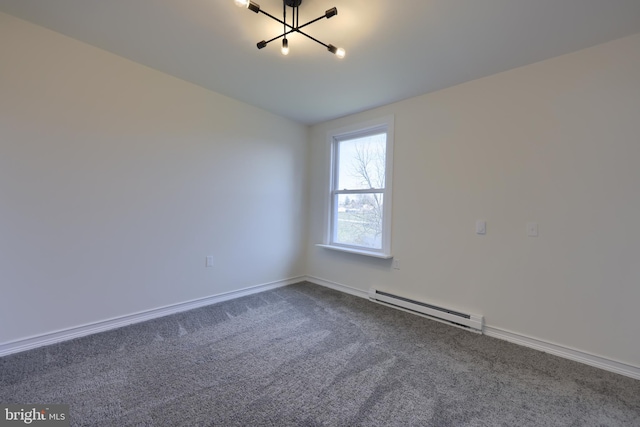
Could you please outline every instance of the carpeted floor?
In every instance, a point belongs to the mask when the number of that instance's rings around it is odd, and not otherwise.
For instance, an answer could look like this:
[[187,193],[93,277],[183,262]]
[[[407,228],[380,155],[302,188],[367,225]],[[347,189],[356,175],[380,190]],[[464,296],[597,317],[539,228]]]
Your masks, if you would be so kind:
[[302,283],[31,351],[0,358],[0,403],[70,403],[72,426],[476,426],[640,426],[640,381],[448,326],[315,285]]

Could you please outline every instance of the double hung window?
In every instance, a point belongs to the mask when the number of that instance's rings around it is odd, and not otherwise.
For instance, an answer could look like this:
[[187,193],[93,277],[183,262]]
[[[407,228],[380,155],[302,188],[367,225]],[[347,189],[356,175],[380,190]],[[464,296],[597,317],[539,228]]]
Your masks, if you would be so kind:
[[384,119],[328,134],[331,147],[331,179],[328,204],[329,208],[325,246],[335,249],[386,258],[391,257],[391,217],[391,179],[393,136],[393,118]]

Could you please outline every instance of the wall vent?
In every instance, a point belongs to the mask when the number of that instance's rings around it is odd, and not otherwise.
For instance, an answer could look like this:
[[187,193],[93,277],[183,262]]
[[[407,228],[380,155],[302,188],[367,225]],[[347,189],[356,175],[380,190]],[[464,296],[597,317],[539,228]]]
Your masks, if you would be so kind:
[[483,317],[476,315],[463,313],[453,310],[395,295],[372,288],[369,291],[369,299],[375,302],[413,313],[421,315],[435,320],[478,333],[482,333],[483,327]]

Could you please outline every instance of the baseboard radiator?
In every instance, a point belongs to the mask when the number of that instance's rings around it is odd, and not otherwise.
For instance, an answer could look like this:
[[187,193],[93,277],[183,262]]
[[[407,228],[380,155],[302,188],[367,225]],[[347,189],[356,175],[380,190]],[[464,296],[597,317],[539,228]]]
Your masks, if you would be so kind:
[[483,316],[462,313],[457,311],[410,299],[371,288],[369,291],[369,300],[389,306],[433,319],[454,326],[478,333],[482,333],[483,327]]

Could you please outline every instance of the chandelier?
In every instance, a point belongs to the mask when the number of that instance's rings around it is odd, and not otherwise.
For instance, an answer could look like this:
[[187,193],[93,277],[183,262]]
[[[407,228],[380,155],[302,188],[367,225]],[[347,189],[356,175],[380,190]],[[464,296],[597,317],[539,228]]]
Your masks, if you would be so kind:
[[[258,4],[251,0],[234,0],[235,4],[240,7],[244,7],[256,13],[261,13],[282,24],[283,24],[283,33],[269,40],[263,40],[257,43],[257,48],[262,49],[275,40],[282,38],[282,44],[281,51],[283,55],[288,55],[289,51],[289,45],[287,35],[294,33],[298,33],[326,47],[328,51],[334,54],[339,58],[344,58],[346,51],[342,48],[338,48],[330,44],[326,44],[302,31],[302,29],[324,18],[328,19],[338,14],[337,7],[326,10],[325,14],[302,25],[299,24],[299,7],[303,0],[283,0],[283,16],[282,20],[262,10]],[[291,24],[287,23],[287,7],[292,8],[292,14]]]

